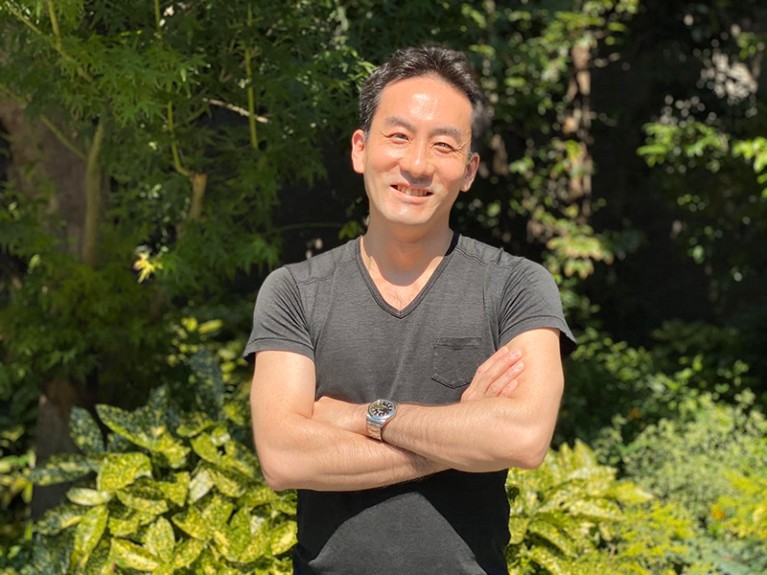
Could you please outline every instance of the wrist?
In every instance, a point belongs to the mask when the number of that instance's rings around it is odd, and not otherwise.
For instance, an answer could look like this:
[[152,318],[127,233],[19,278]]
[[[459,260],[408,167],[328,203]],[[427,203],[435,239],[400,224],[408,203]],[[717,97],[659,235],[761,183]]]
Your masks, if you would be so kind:
[[393,419],[396,414],[398,405],[397,402],[387,399],[377,399],[368,406],[366,418],[367,435],[372,438],[377,440],[382,441],[382,433],[385,426]]

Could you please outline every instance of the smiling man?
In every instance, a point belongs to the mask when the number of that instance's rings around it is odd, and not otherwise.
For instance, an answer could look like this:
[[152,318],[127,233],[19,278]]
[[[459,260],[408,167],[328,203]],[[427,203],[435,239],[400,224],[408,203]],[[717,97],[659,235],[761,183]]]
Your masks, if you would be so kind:
[[381,574],[464,574],[507,573],[505,550],[509,537],[505,476],[509,467],[533,468],[543,460],[553,433],[563,387],[561,352],[571,350],[574,341],[562,313],[559,293],[550,275],[539,265],[455,233],[449,226],[449,213],[458,195],[469,191],[480,163],[473,145],[485,120],[482,93],[463,54],[436,47],[399,50],[364,83],[360,97],[360,127],[352,136],[352,164],[362,176],[369,203],[369,225],[364,236],[314,258],[276,270],[264,282],[256,304],[253,329],[245,354],[255,360],[251,399],[255,443],[266,480],[275,490],[298,488],[298,544],[293,552],[294,573]]

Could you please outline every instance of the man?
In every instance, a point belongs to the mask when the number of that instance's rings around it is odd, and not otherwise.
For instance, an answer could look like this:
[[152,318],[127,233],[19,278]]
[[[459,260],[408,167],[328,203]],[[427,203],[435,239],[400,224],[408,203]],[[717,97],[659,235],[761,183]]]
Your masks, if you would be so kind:
[[259,294],[246,355],[256,354],[251,399],[255,443],[266,480],[275,490],[298,488],[298,543],[293,555],[295,573],[384,574],[506,573],[505,548],[508,542],[508,504],[504,483],[508,467],[533,468],[542,462],[551,440],[563,387],[560,339],[570,348],[572,340],[554,281],[541,266],[453,233],[448,214],[458,195],[470,189],[480,161],[472,146],[482,121],[483,97],[463,54],[431,46],[398,51],[365,82],[360,95],[361,126],[352,136],[352,163],[362,176],[369,201],[369,226],[364,236],[306,261],[281,268],[268,277]]

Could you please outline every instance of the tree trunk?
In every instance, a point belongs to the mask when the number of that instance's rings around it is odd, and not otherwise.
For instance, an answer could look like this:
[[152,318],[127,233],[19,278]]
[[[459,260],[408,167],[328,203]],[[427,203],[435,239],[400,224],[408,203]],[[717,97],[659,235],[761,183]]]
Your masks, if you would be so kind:
[[[0,120],[9,136],[10,160],[8,179],[21,193],[33,198],[47,197],[46,211],[59,217],[63,226],[50,230],[62,243],[63,248],[74,254],[81,254],[83,250],[86,212],[86,195],[82,192],[86,181],[86,166],[84,160],[41,121],[28,117],[21,105],[11,101],[0,101]],[[83,390],[75,382],[63,379],[42,382],[36,426],[36,458],[38,466],[55,454],[71,452],[77,450],[69,437],[68,424],[71,409],[75,406],[88,406],[89,402]],[[35,487],[32,504],[33,517],[38,517],[46,510],[60,502],[68,486]],[[21,274],[19,281],[24,282]]]

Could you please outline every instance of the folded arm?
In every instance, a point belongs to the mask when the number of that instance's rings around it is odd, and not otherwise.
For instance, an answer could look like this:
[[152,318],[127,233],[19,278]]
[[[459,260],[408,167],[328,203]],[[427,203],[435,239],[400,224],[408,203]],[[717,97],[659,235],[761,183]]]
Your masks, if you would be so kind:
[[[508,346],[514,353],[502,348],[481,366],[459,404],[441,406],[400,405],[398,415],[384,428],[384,443],[368,438],[365,427],[366,406],[329,398],[314,401],[315,381],[314,364],[309,358],[291,352],[267,351],[257,353],[251,396],[255,443],[267,482],[275,489],[300,488],[319,490],[356,490],[373,488],[416,479],[450,468],[472,471],[487,471],[507,468],[511,466],[532,467],[541,461],[550,441],[562,391],[562,373],[557,330],[534,330],[518,337]],[[520,354],[525,356],[524,371],[520,373]]]
[[[255,444],[267,483],[276,490],[295,488],[319,490],[354,490],[374,488],[419,478],[447,468],[421,456],[395,446],[381,443],[328,422],[312,419],[315,389],[315,375],[314,364],[310,359],[295,353],[279,351],[264,351],[257,354],[251,393],[251,407]],[[347,403],[346,416],[357,410],[364,422],[366,412]]]
[[[512,392],[494,396],[475,386],[477,377],[459,403],[444,405],[426,405],[400,404],[396,415],[385,427],[382,434],[385,443],[420,455],[436,464],[468,472],[483,472],[500,470],[512,467],[535,468],[541,463],[549,447],[555,426],[564,384],[559,344],[559,331],[555,329],[535,329],[517,336],[506,346],[524,356],[524,371],[517,376],[518,382]],[[361,434],[366,434],[364,418],[352,416],[361,408],[353,404],[322,398],[318,403],[319,409],[315,409],[315,419],[332,408],[335,421],[346,422],[349,430]],[[348,417],[340,416],[345,411]]]

